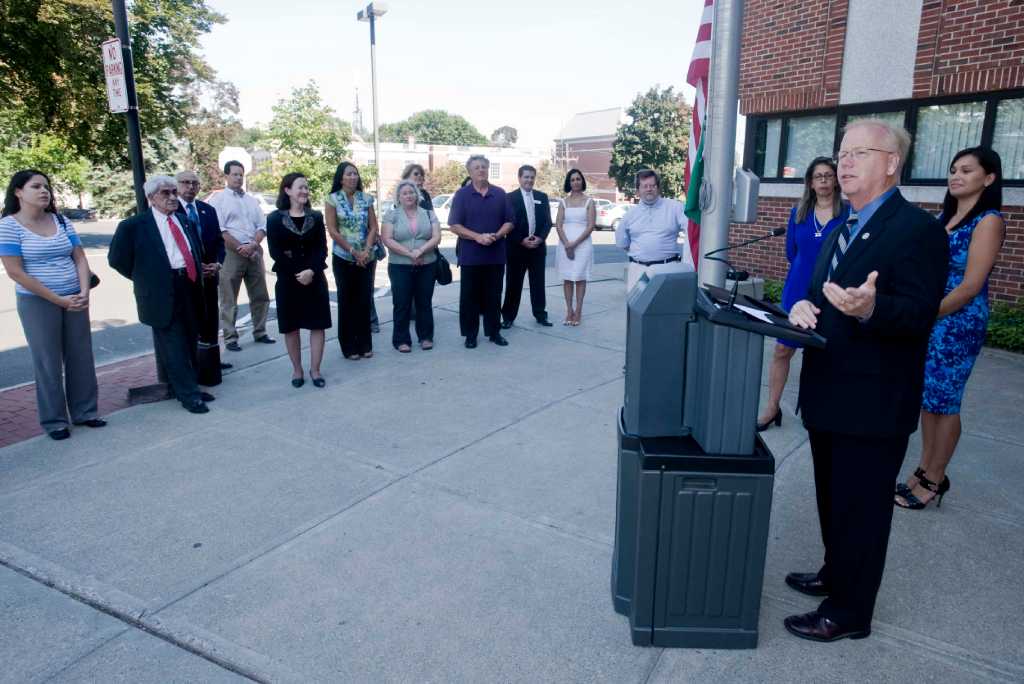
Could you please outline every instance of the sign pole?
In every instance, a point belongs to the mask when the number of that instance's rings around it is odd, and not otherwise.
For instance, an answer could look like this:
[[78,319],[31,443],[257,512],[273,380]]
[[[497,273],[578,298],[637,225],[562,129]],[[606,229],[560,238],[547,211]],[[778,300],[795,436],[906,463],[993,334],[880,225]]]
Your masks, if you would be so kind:
[[112,0],[112,5],[116,34],[120,42],[122,52],[125,86],[128,103],[126,118],[129,148],[137,207],[137,212],[141,213],[147,209],[147,202],[143,188],[145,181],[145,172],[142,148],[137,98],[133,70],[133,62],[125,0]]

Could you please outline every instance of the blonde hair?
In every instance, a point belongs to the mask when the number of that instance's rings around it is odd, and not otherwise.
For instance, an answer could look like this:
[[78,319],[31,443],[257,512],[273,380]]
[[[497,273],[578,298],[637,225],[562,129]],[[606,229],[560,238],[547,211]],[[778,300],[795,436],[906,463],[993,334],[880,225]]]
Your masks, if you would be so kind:
[[417,196],[417,204],[421,196],[420,193],[419,188],[414,181],[407,179],[403,179],[397,185],[394,194],[394,199],[395,207],[397,208],[401,206],[400,198],[400,194],[403,188],[407,186],[411,187],[415,192]]
[[888,141],[894,148],[899,160],[896,175],[899,176],[907,159],[911,143],[911,136],[903,126],[897,126],[887,121],[876,118],[865,118],[848,123],[843,130],[844,134],[857,127],[873,127],[881,130]]

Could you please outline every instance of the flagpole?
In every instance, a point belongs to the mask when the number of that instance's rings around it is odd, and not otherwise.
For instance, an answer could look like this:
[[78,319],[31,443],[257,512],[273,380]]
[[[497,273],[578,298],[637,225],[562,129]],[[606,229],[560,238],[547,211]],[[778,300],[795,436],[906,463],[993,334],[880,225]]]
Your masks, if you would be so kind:
[[[707,124],[703,133],[705,169],[701,193],[707,197],[707,203],[702,202],[700,238],[700,255],[706,254],[712,250],[727,246],[732,209],[732,202],[740,62],[740,50],[744,0],[715,0]],[[701,257],[699,269],[701,283],[724,286],[726,275],[725,264]]]

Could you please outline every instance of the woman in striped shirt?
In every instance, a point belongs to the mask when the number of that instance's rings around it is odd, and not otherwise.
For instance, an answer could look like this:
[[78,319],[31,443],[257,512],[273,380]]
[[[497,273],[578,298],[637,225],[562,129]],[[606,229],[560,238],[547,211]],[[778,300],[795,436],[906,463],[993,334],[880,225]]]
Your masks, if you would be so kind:
[[80,240],[69,222],[57,213],[49,177],[37,170],[22,170],[13,176],[8,186],[0,221],[0,258],[7,273],[16,284],[17,309],[33,359],[40,426],[56,441],[70,436],[68,415],[74,424],[97,428],[107,424],[97,416],[97,385],[88,312],[90,271]]

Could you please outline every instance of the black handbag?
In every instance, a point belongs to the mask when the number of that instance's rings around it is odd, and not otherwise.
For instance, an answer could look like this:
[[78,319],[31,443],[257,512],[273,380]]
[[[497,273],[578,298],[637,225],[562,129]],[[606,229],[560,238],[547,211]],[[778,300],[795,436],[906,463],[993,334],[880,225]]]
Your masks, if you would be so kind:
[[435,247],[436,260],[435,263],[435,278],[437,283],[441,285],[447,285],[451,283],[453,279],[450,264],[441,252],[439,248]]
[[219,385],[222,381],[222,375],[220,359],[220,349],[219,344],[198,342],[198,363],[197,376],[198,384],[206,386],[214,386]]

